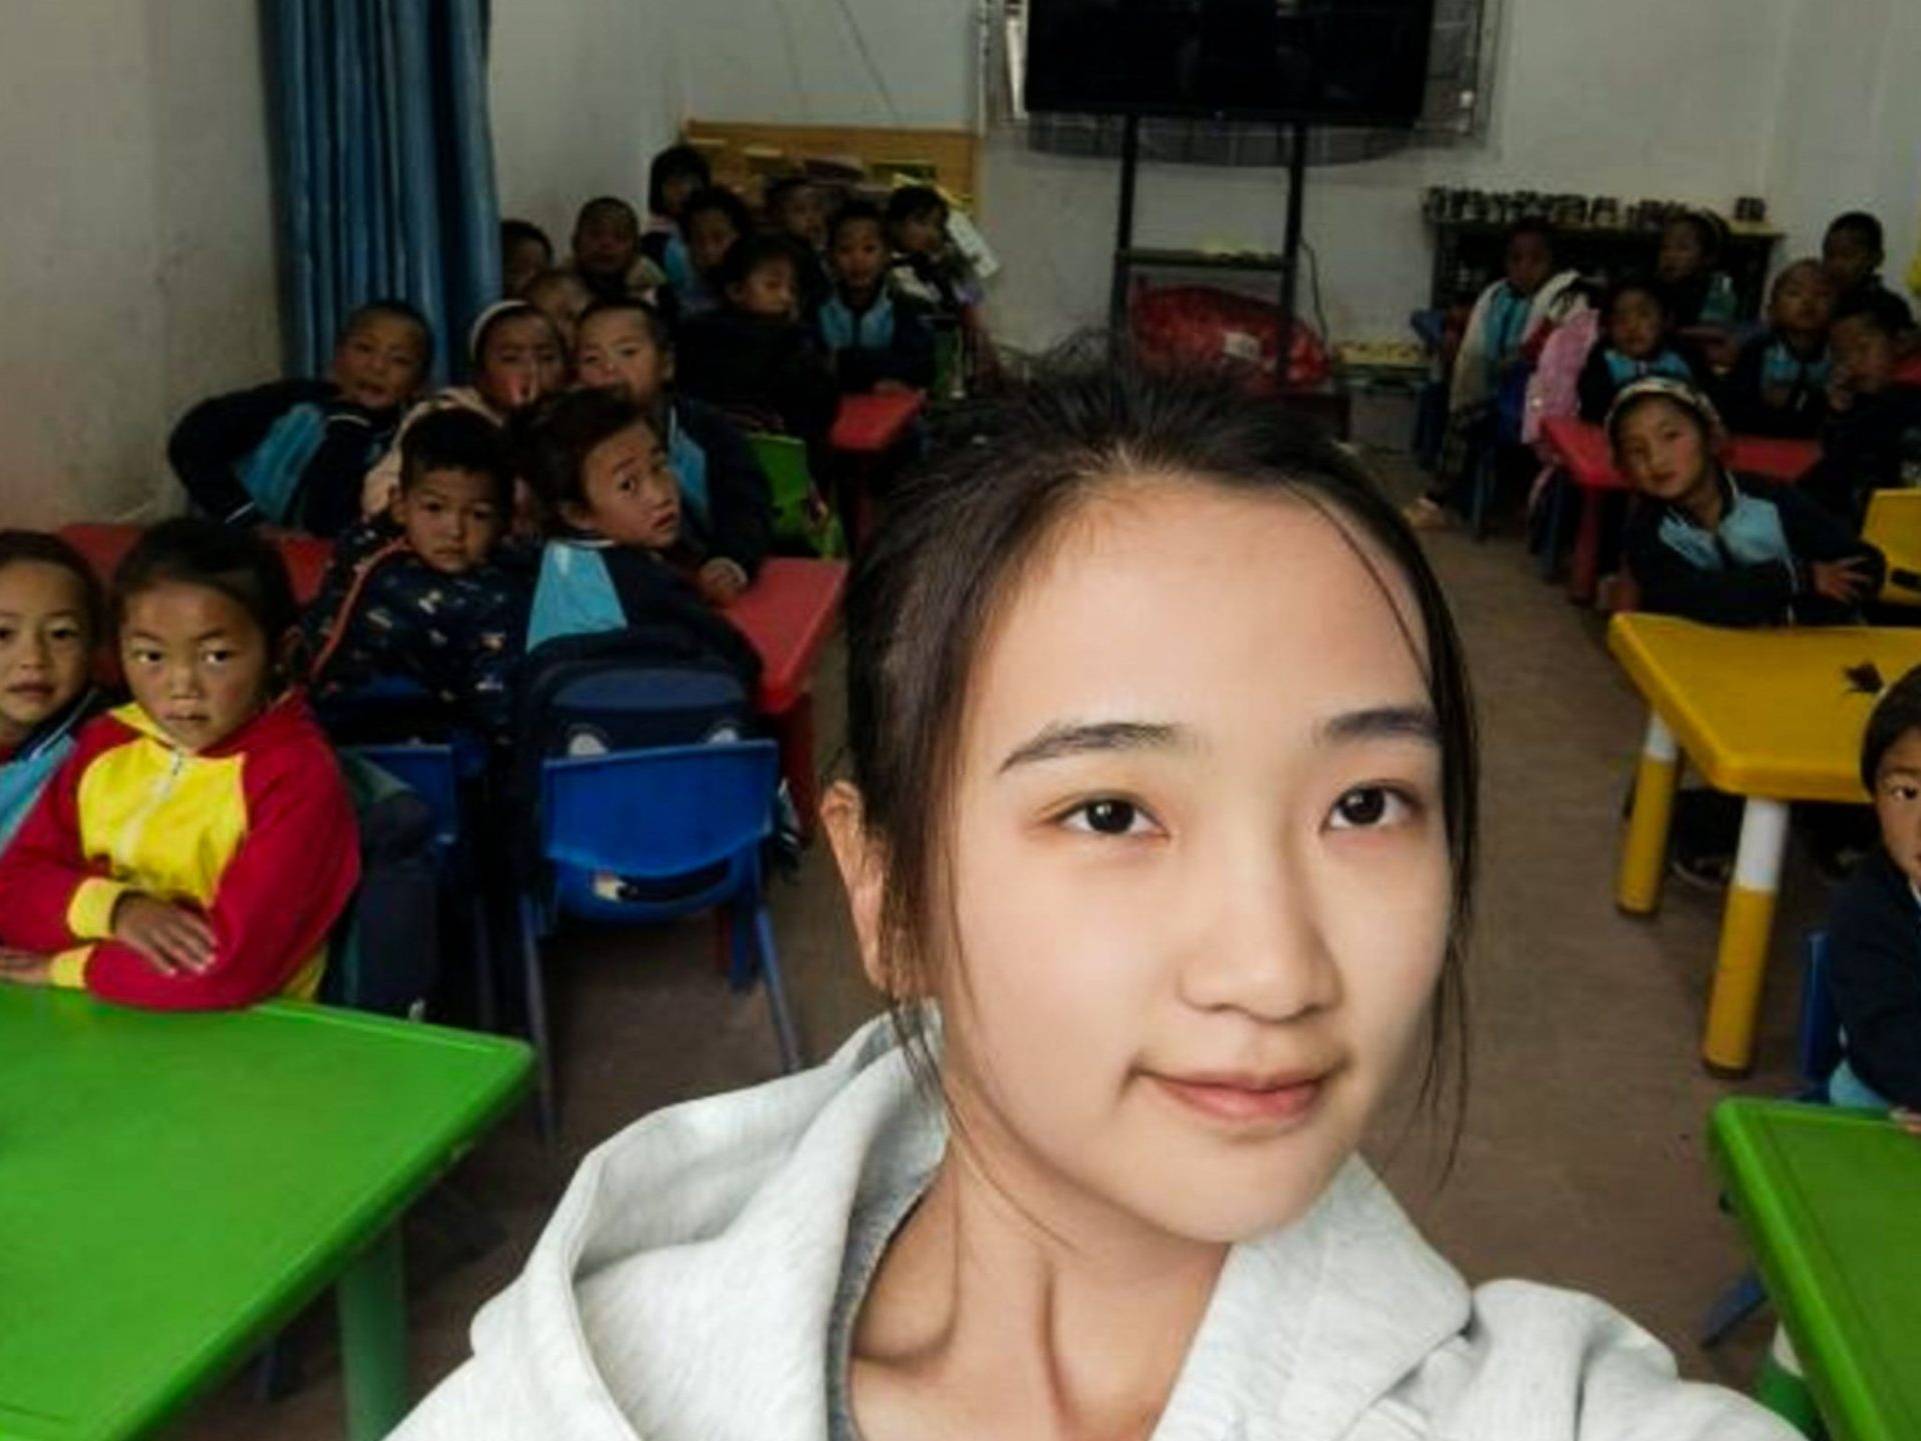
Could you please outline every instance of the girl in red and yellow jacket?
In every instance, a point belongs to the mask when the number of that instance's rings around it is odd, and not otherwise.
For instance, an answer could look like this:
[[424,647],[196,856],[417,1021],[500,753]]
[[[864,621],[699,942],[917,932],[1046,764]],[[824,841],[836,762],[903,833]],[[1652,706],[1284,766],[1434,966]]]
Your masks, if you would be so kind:
[[280,684],[296,611],[284,566],[271,548],[250,534],[185,519],[149,530],[115,576],[113,610],[121,655],[134,701],[91,723],[0,864],[0,980],[79,987],[123,1003],[159,1009],[233,1008],[278,994],[312,998],[324,967],[326,938],[358,882],[355,816],[331,750],[300,696]]

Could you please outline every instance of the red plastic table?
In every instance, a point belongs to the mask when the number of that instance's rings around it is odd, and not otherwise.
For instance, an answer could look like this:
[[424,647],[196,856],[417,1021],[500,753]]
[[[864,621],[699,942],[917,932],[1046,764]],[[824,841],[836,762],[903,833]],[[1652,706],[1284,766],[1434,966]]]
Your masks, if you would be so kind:
[[925,394],[916,391],[853,394],[842,397],[829,438],[830,448],[849,455],[872,456],[884,454],[904,439],[926,403]]
[[[105,585],[110,582],[115,569],[143,532],[143,527],[130,524],[79,523],[63,527],[58,534],[85,557]],[[273,541],[286,563],[296,599],[304,607],[318,594],[332,551],[332,543],[309,535],[284,535]]]
[[[1555,417],[1542,422],[1542,434],[1549,448],[1581,492],[1581,512],[1569,577],[1569,597],[1582,602],[1590,601],[1595,593],[1601,533],[1601,497],[1604,492],[1629,490],[1629,481],[1615,468],[1604,428],[1572,417]],[[1728,463],[1736,471],[1787,483],[1796,482],[1819,458],[1819,446],[1815,441],[1744,436],[1733,437]]]

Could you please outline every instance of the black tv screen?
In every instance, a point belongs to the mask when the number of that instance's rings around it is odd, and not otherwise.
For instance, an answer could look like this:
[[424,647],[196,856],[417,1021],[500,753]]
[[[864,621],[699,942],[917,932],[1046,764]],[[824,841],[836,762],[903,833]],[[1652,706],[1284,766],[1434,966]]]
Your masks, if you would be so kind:
[[1024,99],[1028,110],[1199,116],[1385,126],[1409,126],[1422,110],[1434,0],[1030,0]]

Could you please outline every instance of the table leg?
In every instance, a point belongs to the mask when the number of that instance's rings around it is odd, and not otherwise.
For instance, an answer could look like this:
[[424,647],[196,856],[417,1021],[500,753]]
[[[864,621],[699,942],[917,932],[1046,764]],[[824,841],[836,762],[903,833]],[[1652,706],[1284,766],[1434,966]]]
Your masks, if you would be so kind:
[[777,726],[782,776],[787,780],[803,837],[812,838],[818,821],[819,795],[815,764],[815,732],[812,694],[809,690],[777,718]]
[[1625,836],[1617,884],[1617,906],[1632,914],[1649,914],[1658,907],[1665,866],[1674,796],[1679,774],[1679,751],[1674,737],[1659,715],[1651,710],[1638,767],[1629,822]]
[[1598,491],[1581,485],[1579,522],[1569,570],[1568,591],[1570,600],[1587,605],[1593,601],[1597,587],[1602,514],[1602,496]]
[[1745,1075],[1752,1066],[1755,1031],[1770,942],[1778,881],[1788,833],[1789,809],[1787,802],[1750,796],[1745,804],[1735,871],[1726,902],[1702,1051],[1709,1071],[1722,1075]]
[[377,1441],[398,1425],[408,1411],[407,1352],[404,1285],[399,1219],[339,1277],[336,1287],[350,1441]]

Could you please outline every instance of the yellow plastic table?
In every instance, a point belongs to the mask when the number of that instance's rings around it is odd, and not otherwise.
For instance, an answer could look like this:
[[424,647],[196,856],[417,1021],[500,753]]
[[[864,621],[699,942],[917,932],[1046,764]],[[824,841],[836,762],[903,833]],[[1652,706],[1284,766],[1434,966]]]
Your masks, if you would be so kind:
[[1734,630],[1639,613],[1615,616],[1609,628],[1608,646],[1650,708],[1618,878],[1617,901],[1628,912],[1646,915],[1658,907],[1680,756],[1683,751],[1711,786],[1746,798],[1735,870],[1726,903],[1703,1043],[1703,1057],[1712,1072],[1739,1075],[1749,1070],[1791,801],[1865,802],[1857,765],[1863,728],[1877,697],[1855,688],[1846,671],[1871,661],[1889,684],[1921,661],[1921,630],[1859,627]]
[[226,1013],[151,1013],[111,1006],[81,993],[0,984],[0,1437],[10,1441],[69,1441],[137,1436],[167,1420],[253,1351],[326,1286],[337,1281],[350,1436],[360,1441],[389,1431],[408,1405],[398,1219],[408,1205],[525,1091],[532,1070],[529,1050],[519,1042],[285,1001]]
[[1882,551],[1888,571],[1879,597],[1884,603],[1907,606],[1921,606],[1921,489],[1872,491],[1862,530],[1862,539]]

